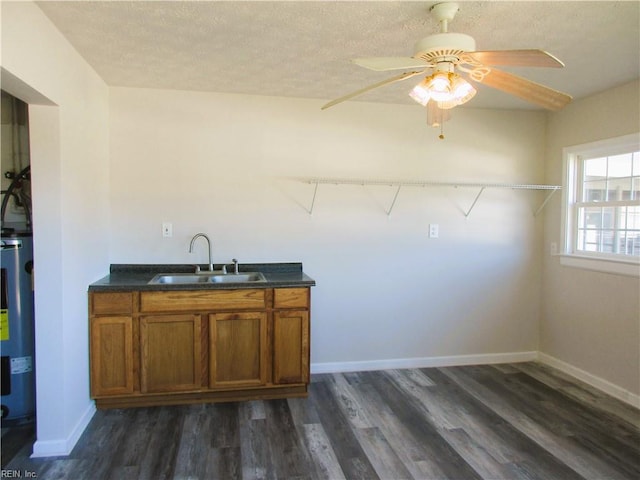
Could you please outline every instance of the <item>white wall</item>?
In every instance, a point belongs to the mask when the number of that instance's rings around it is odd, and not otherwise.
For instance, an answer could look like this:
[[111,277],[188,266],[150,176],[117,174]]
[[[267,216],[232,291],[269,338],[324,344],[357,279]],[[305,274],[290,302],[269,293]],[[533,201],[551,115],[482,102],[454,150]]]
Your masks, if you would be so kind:
[[[320,185],[312,216],[306,211],[313,197],[313,186],[281,179],[290,176],[315,176],[487,182],[541,183],[543,179],[545,117],[544,113],[460,109],[446,126],[446,140],[438,140],[438,131],[427,127],[421,107],[347,103],[321,113],[321,101],[144,89],[111,88],[110,97],[111,216],[110,259],[112,263],[206,262],[204,243],[194,255],[187,252],[190,236],[203,230],[213,241],[214,261],[303,261],[305,271],[318,282],[312,293],[312,362],[317,371],[328,365],[346,368],[356,362],[358,367],[393,359],[420,359],[447,356],[537,351],[540,307],[540,278],[542,219],[532,214],[544,197],[536,191],[486,190],[468,219],[463,215],[479,190],[463,188],[407,188],[402,190],[390,217],[385,214],[393,198],[393,188]],[[161,238],[161,222],[173,222],[174,237]],[[428,239],[428,223],[440,224],[440,239]]]
[[[638,278],[590,271],[560,265],[559,258],[545,255],[544,262],[542,315],[540,339],[540,351],[558,360],[636,395],[640,394],[640,282]],[[552,183],[561,182],[563,169],[562,148],[639,132],[640,128],[640,83],[636,81],[603,93],[576,101],[561,111],[550,116],[546,160],[546,181]],[[545,220],[545,244],[548,249],[551,242],[561,243],[561,199],[559,195],[548,205]]]
[[34,446],[34,455],[68,454],[93,413],[94,407],[89,398],[88,359],[87,285],[106,272],[108,265],[109,206],[108,201],[108,88],[53,26],[37,6],[30,2],[2,2],[2,88],[30,104],[31,152],[34,228],[36,333],[37,442]]

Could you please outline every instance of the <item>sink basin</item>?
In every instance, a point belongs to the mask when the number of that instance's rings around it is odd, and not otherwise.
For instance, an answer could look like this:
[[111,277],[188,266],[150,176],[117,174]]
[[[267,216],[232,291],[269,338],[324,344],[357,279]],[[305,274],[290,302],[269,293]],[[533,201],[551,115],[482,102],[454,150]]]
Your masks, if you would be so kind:
[[210,282],[217,283],[246,283],[265,282],[266,280],[262,273],[258,272],[249,272],[251,273],[226,274],[222,274],[212,275],[208,277]]
[[183,284],[206,283],[209,281],[207,276],[191,274],[158,274],[148,283],[153,284]]
[[229,274],[182,274],[178,273],[174,274],[158,274],[147,283],[152,284],[190,284],[213,283],[250,283],[265,282],[266,280],[262,273],[258,272],[247,272],[249,273]]

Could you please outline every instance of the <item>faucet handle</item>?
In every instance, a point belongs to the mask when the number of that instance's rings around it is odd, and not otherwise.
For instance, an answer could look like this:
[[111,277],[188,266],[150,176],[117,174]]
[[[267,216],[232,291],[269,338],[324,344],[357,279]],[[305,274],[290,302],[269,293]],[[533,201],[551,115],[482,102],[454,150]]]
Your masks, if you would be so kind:
[[234,258],[233,257],[232,261],[234,265],[234,273],[237,274],[239,273],[238,262],[238,260]]
[[199,274],[201,270],[200,266],[197,263],[195,266],[194,264],[195,270],[195,274]]

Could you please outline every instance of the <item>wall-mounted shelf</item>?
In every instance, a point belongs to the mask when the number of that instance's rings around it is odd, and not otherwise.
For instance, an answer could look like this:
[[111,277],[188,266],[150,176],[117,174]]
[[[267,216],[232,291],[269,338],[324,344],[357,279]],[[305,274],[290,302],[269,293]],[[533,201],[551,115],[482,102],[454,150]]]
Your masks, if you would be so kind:
[[396,203],[400,190],[404,187],[457,187],[478,188],[479,190],[468,210],[463,214],[468,217],[480,198],[485,189],[490,188],[495,188],[519,190],[543,190],[549,192],[542,203],[534,213],[536,217],[544,208],[555,192],[561,189],[561,186],[555,185],[525,184],[495,183],[467,182],[410,181],[388,180],[344,179],[316,177],[311,178],[303,177],[295,177],[291,179],[294,180],[314,185],[313,194],[309,208],[307,212],[312,215],[316,199],[319,184],[344,185],[373,186],[387,186],[395,189],[392,201],[388,209],[385,209],[385,214],[390,215]]

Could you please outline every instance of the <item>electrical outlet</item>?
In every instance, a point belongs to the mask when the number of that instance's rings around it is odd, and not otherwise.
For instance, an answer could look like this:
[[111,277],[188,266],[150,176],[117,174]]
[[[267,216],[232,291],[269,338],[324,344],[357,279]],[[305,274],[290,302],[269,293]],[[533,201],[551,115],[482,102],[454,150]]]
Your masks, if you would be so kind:
[[429,238],[438,238],[439,236],[439,225],[437,224],[429,224]]
[[162,225],[162,236],[165,237],[172,237],[172,223],[168,222],[163,222]]
[[558,254],[558,246],[556,242],[551,242],[550,245],[550,255],[552,255],[553,256]]

